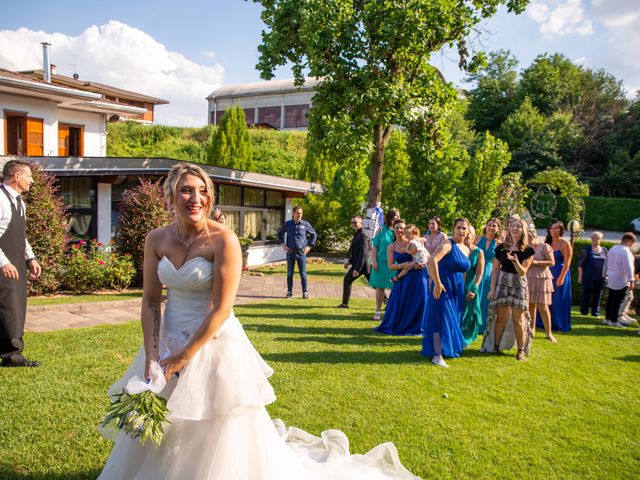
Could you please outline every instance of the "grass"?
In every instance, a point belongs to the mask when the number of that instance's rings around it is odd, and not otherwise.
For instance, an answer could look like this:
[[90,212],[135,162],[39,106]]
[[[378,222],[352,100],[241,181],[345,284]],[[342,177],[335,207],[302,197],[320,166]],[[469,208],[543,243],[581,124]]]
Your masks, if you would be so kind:
[[128,300],[142,297],[142,290],[129,290],[115,293],[111,292],[73,295],[74,294],[61,294],[50,296],[29,297],[27,300],[27,306],[39,306],[84,303],[101,302],[123,300]]
[[[530,359],[521,365],[512,355],[487,355],[479,353],[479,340],[447,369],[436,368],[419,355],[420,338],[390,337],[374,333],[370,301],[353,299],[351,310],[333,310],[333,298],[262,303],[237,307],[236,311],[253,343],[277,373],[271,379],[279,400],[268,408],[271,415],[315,434],[329,428],[339,428],[349,436],[352,452],[362,453],[387,440],[395,443],[405,466],[425,479],[469,478],[504,479],[625,479],[640,478],[640,412],[635,406],[640,395],[638,376],[640,361],[640,339],[635,330],[599,326],[591,318],[574,315],[574,331],[559,336],[559,345],[549,344],[538,334]],[[112,446],[94,428],[107,405],[106,389],[125,369],[142,340],[137,322],[122,325],[26,335],[28,356],[44,361],[40,369],[0,369],[0,479],[88,479],[97,477]]]
[[[322,260],[321,263],[314,263],[312,258],[307,264],[307,273],[310,281],[316,280],[327,281],[334,283],[342,284],[344,276],[347,270],[345,270],[342,263],[329,263]],[[266,275],[278,274],[279,275],[286,274],[287,270],[286,264],[279,263],[272,266],[262,266],[250,269],[251,271],[260,272]],[[366,283],[366,277],[362,276],[353,283],[357,285],[359,282]],[[298,271],[296,266],[294,278],[298,279]]]

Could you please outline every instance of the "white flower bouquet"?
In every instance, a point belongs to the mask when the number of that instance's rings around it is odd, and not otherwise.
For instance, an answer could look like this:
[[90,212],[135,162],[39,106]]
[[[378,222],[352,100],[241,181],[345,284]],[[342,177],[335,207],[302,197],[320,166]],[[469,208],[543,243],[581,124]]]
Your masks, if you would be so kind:
[[164,423],[170,423],[166,418],[169,411],[167,407],[167,400],[159,395],[166,384],[166,381],[162,367],[156,362],[152,362],[149,373],[151,379],[147,382],[140,379],[137,375],[130,379],[123,389],[123,393],[116,395],[116,400],[111,404],[100,423],[100,427],[106,429],[114,427],[134,438],[139,438],[143,445],[148,439],[157,447],[164,441]]

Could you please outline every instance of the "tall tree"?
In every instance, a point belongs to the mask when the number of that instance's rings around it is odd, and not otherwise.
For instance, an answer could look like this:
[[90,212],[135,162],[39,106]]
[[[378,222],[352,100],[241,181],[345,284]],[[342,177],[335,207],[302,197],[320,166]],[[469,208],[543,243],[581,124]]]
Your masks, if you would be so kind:
[[[357,143],[368,147],[370,170],[368,205],[373,207],[381,201],[384,155],[394,124],[405,125],[420,107],[433,117],[455,96],[452,88],[429,62],[431,54],[448,45],[457,45],[461,68],[472,70],[481,62],[482,56],[469,56],[467,39],[470,32],[481,20],[495,14],[499,5],[506,5],[509,11],[521,13],[529,0],[443,0],[436,2],[425,0],[253,0],[264,7],[262,18],[267,28],[262,33],[262,43],[259,47],[260,57],[257,67],[264,79],[271,79],[275,69],[290,62],[298,85],[304,82],[304,73],[322,79],[315,96],[311,116],[324,118],[325,123],[344,125],[346,135],[352,132]],[[315,138],[314,123],[310,123],[311,138]],[[364,131],[367,142],[362,142]]]
[[252,157],[252,146],[248,131],[244,111],[239,103],[234,107],[227,108],[218,128],[213,131],[209,148],[207,154],[207,163],[219,166],[244,170],[251,170],[253,164]]
[[516,70],[518,63],[517,59],[509,51],[502,50],[489,53],[487,64],[468,76],[466,80],[476,84],[469,92],[469,105],[466,117],[472,120],[477,131],[482,132],[486,130],[495,133],[510,113],[518,107],[518,74]]
[[507,144],[492,136],[488,131],[485,134],[473,150],[471,161],[463,179],[459,195],[459,201],[461,213],[470,220],[473,225],[479,226],[488,220],[496,205],[502,182],[502,172],[512,158]]

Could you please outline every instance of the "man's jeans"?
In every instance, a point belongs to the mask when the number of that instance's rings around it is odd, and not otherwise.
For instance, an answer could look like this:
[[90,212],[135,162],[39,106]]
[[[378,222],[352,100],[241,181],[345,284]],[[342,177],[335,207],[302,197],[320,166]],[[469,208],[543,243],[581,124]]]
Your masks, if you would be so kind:
[[286,253],[287,263],[287,289],[288,293],[292,293],[293,289],[293,279],[295,264],[297,263],[300,274],[303,293],[307,291],[306,259],[306,255],[303,251],[295,253],[290,251]]

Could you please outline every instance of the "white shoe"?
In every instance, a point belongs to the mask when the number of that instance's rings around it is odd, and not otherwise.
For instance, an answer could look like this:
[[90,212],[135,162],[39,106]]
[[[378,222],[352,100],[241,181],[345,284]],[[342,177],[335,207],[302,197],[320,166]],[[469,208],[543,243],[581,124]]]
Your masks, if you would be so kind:
[[618,321],[616,322],[609,322],[609,326],[621,328],[626,328],[627,325],[624,324]]
[[377,311],[374,313],[373,320],[378,321],[381,319],[381,312],[379,311]]
[[629,326],[635,324],[635,320],[627,315],[626,314],[621,317],[619,317],[618,322],[619,323],[625,326]]
[[608,325],[610,324],[609,320],[607,320],[606,318],[602,320],[601,324],[604,325]]
[[442,356],[443,355],[435,355],[432,359],[432,363],[435,365],[442,367],[449,368],[449,365],[447,364]]

